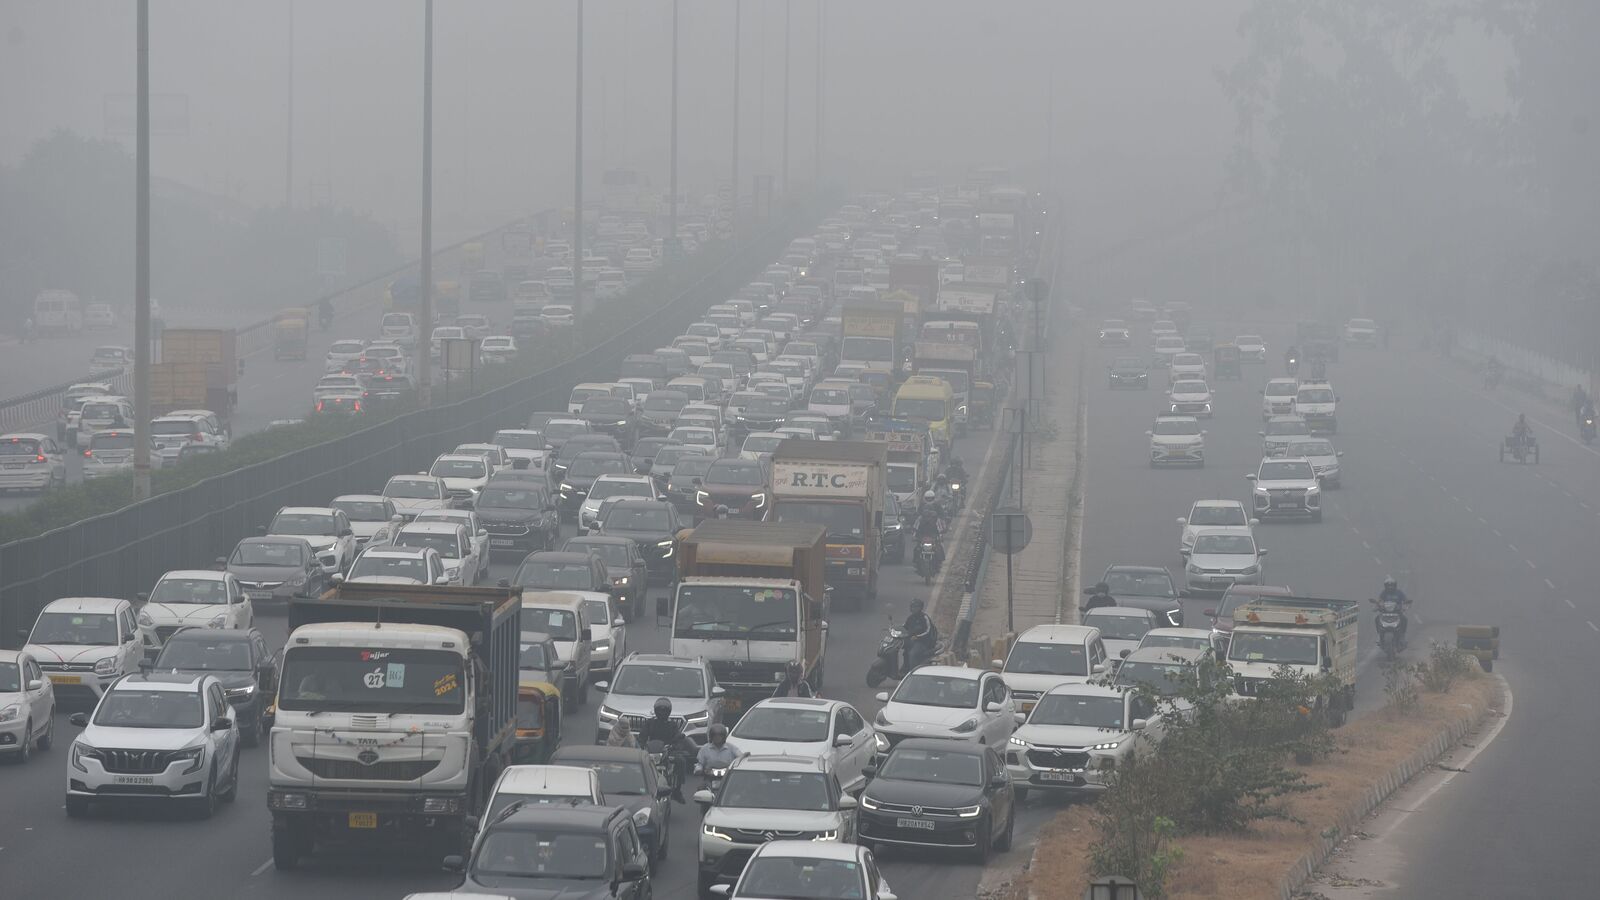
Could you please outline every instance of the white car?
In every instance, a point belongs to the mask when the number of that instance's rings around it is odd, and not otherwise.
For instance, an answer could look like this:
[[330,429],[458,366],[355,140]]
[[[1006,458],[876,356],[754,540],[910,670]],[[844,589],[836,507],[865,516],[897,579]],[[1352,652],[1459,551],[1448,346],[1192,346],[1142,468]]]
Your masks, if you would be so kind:
[[[82,478],[87,481],[131,470],[133,466],[134,433],[132,429],[113,429],[96,432],[90,439],[82,460]],[[152,466],[156,465],[160,458],[152,446]]]
[[623,270],[630,275],[643,275],[655,269],[658,264],[650,248],[636,247],[627,251],[623,260]]
[[162,797],[192,806],[207,819],[215,812],[218,801],[232,802],[239,787],[240,734],[235,715],[217,676],[202,674],[131,674],[112,683],[91,714],[74,713],[69,721],[83,729],[70,748],[66,782],[65,806],[68,817],[84,817],[96,799],[146,799]]
[[1200,500],[1193,503],[1187,516],[1179,517],[1176,521],[1181,526],[1180,541],[1180,554],[1186,554],[1192,548],[1196,534],[1203,528],[1216,527],[1240,527],[1258,524],[1257,520],[1250,518],[1242,502],[1230,500]]
[[280,509],[263,533],[269,536],[302,536],[311,546],[324,572],[329,574],[347,571],[357,552],[354,529],[343,511],[330,507],[285,507]]
[[1342,473],[1339,461],[1344,451],[1335,449],[1332,443],[1327,438],[1318,436],[1292,437],[1286,444],[1284,455],[1305,458],[1311,463],[1315,472],[1324,488],[1336,488],[1341,485]]
[[724,884],[712,887],[713,894],[746,900],[774,900],[817,895],[812,893],[817,883],[837,886],[836,892],[824,896],[859,898],[863,900],[898,900],[869,849],[859,844],[777,839],[760,845],[745,864],[741,874],[730,890]]
[[1149,630],[1167,625],[1153,612],[1144,608],[1112,606],[1094,608],[1083,614],[1082,624],[1097,628],[1100,632],[1102,641],[1111,660],[1117,661],[1126,653],[1136,649],[1143,637]]
[[393,342],[403,347],[414,346],[417,340],[418,330],[414,316],[410,313],[400,312],[390,312],[383,316],[380,326],[380,335],[383,340]]
[[449,583],[449,577],[445,572],[443,562],[437,551],[431,548],[413,548],[386,545],[369,547],[360,554],[345,580],[350,582],[422,585],[427,584],[443,585]]
[[1162,735],[1162,723],[1156,702],[1138,692],[1101,684],[1069,683],[1053,688],[1042,697],[1026,720],[1009,739],[1006,749],[1006,765],[1017,801],[1021,802],[1030,790],[1073,791],[1096,791],[1108,788],[1111,775],[1122,768],[1133,755],[1153,748]]
[[1209,418],[1213,415],[1212,402],[1212,394],[1206,382],[1199,380],[1182,380],[1173,382],[1169,390],[1169,411],[1173,416],[1190,415],[1198,417]]
[[455,325],[463,329],[464,337],[481,340],[489,336],[492,325],[488,315],[473,313],[471,314],[463,314],[456,316]]
[[584,766],[541,765],[508,765],[500,774],[491,790],[480,830],[493,821],[512,803],[543,805],[605,805],[596,769]]
[[234,576],[226,571],[210,570],[177,570],[164,573],[149,593],[138,595],[142,603],[136,620],[142,628],[153,629],[159,648],[175,631],[187,626],[239,630],[250,629],[253,624],[253,606]]
[[1159,368],[1164,368],[1169,366],[1173,358],[1186,351],[1186,345],[1183,338],[1175,334],[1166,334],[1155,338],[1153,344],[1152,366]]
[[578,534],[586,534],[598,526],[598,517],[602,501],[609,497],[627,496],[655,500],[663,499],[655,480],[646,475],[626,475],[608,474],[598,476],[580,505],[578,519]]
[[1234,343],[1239,348],[1240,362],[1259,363],[1265,363],[1267,356],[1267,347],[1265,341],[1260,335],[1252,334],[1241,334],[1236,337]]
[[13,650],[0,650],[0,751],[19,762],[27,762],[34,749],[47,750],[52,745],[54,716],[56,705],[52,684],[30,653]]
[[504,448],[513,469],[519,460],[525,460],[527,470],[542,470],[546,468],[550,451],[542,431],[527,429],[504,429],[494,432],[493,443]]
[[511,464],[511,459],[503,446],[492,443],[474,443],[459,444],[451,452],[455,454],[476,454],[485,457],[496,471],[509,468]]
[[617,268],[600,268],[594,288],[594,295],[597,300],[612,299],[622,296],[628,290],[628,283],[625,270]]
[[490,335],[482,340],[479,346],[480,352],[480,364],[488,366],[512,363],[520,353],[515,337],[510,335]]
[[151,420],[150,426],[151,454],[160,457],[160,467],[176,465],[184,448],[193,445],[199,445],[221,450],[227,447],[226,436],[218,431],[213,431],[202,418],[177,415],[169,415]]
[[1190,465],[1203,468],[1205,459],[1205,431],[1201,429],[1198,419],[1192,416],[1158,416],[1151,430],[1146,432],[1150,439],[1150,464],[1152,468],[1168,465]]
[[422,522],[414,520],[399,529],[388,547],[394,549],[432,549],[438,554],[447,584],[470,587],[481,581],[484,574],[482,559],[471,536],[462,525],[451,522]]
[[446,508],[453,499],[442,478],[425,475],[398,475],[390,478],[381,494],[393,503],[400,515],[409,518],[421,511]]
[[627,656],[628,633],[626,620],[620,611],[615,597],[588,592],[578,592],[583,601],[585,618],[591,630],[590,651],[590,678],[606,678],[615,673],[616,665]]
[[1174,321],[1167,319],[1158,319],[1153,321],[1150,327],[1150,337],[1155,338],[1170,335],[1179,335],[1179,331]]
[[358,363],[364,354],[366,342],[358,339],[341,339],[333,342],[325,355],[324,370],[328,373],[337,373],[349,371]]
[[1378,338],[1378,327],[1374,320],[1369,318],[1352,318],[1347,323],[1344,329],[1344,341],[1349,344],[1372,345],[1376,343]]
[[770,457],[777,447],[787,436],[777,432],[754,432],[746,436],[740,447],[739,458],[754,461]]
[[851,705],[841,700],[797,697],[775,697],[761,700],[744,712],[729,735],[729,742],[745,754],[828,758],[845,793],[855,793],[867,782],[863,770],[870,765],[877,754],[887,749],[887,741],[880,745],[875,728]]
[[441,455],[434,460],[427,474],[443,481],[453,504],[467,503],[475,499],[486,485],[495,468],[484,456],[474,453],[462,454],[450,453]]
[[134,409],[132,400],[119,394],[85,398],[79,411],[76,426],[76,445],[80,450],[88,447],[94,434],[100,431],[131,428],[134,420]]
[[1286,452],[1291,438],[1311,436],[1311,430],[1307,422],[1299,415],[1290,415],[1270,417],[1259,434],[1263,437],[1263,455],[1268,457],[1281,456]]
[[540,312],[540,317],[553,327],[572,327],[575,323],[573,307],[569,304],[557,303],[551,303],[545,305]]
[[720,455],[721,445],[717,431],[713,428],[700,426],[676,426],[668,433],[668,439],[688,446],[701,448],[706,454],[715,456]]
[[1295,399],[1300,384],[1296,378],[1272,378],[1266,384],[1262,393],[1262,417],[1264,421],[1276,416],[1293,414]]
[[1149,648],[1173,648],[1204,651],[1215,649],[1212,632],[1206,628],[1164,627],[1153,629],[1146,633],[1142,639],[1137,650],[1143,650]]
[[65,450],[50,435],[29,432],[0,435],[0,491],[9,489],[46,491],[56,487],[65,487],[67,479]]
[[1014,727],[1015,702],[998,672],[953,666],[924,665],[919,667],[904,678],[892,693],[878,693],[877,700],[885,704],[876,717],[875,724],[889,746],[901,739],[915,737],[942,738],[981,741],[992,747],[1004,746]]
[[1085,681],[1106,671],[1108,663],[1107,653],[1097,628],[1082,625],[1042,624],[1030,628],[1017,637],[1005,659],[992,661],[1011,691],[1019,712],[1028,713],[1043,694],[1059,684]]
[[1256,518],[1277,517],[1308,517],[1315,522],[1322,521],[1321,484],[1310,461],[1303,458],[1280,457],[1262,459],[1256,472],[1245,476],[1255,484],[1252,492],[1253,512]]
[[412,522],[445,522],[459,525],[465,529],[483,568],[487,572],[489,556],[487,552],[488,540],[488,530],[474,510],[445,509],[420,512],[413,518]]
[[1304,419],[1312,433],[1324,433],[1331,434],[1337,432],[1337,394],[1327,382],[1302,382],[1295,397],[1294,413]]
[[1187,379],[1194,379],[1204,381],[1206,374],[1206,365],[1204,357],[1198,353],[1184,352],[1173,356],[1168,367],[1169,383]]
[[118,372],[133,365],[133,353],[127,346],[113,345],[106,345],[95,348],[91,355],[89,367],[92,375],[102,375]]
[[68,702],[97,701],[109,685],[123,675],[137,670],[146,650],[157,643],[154,630],[137,624],[132,604],[124,599],[77,597],[53,600],[39,613],[22,649],[37,661],[45,675],[51,679],[57,698]]
[[353,532],[357,549],[364,547],[381,532],[386,532],[388,524],[399,514],[395,503],[388,498],[378,495],[358,494],[336,496],[330,503],[330,507],[343,513]]
[[708,806],[702,820],[698,859],[698,897],[711,896],[713,886],[737,881],[750,854],[774,836],[781,834],[807,837],[811,843],[853,843],[857,800],[840,789],[840,780],[829,769],[827,760],[806,756],[748,755],[739,757],[729,768],[720,791],[699,790],[692,799]]
[[1219,594],[1234,584],[1261,584],[1266,550],[1257,546],[1251,527],[1245,526],[1204,528],[1199,530],[1192,548],[1186,555],[1185,576],[1188,589],[1193,593],[1210,593]]

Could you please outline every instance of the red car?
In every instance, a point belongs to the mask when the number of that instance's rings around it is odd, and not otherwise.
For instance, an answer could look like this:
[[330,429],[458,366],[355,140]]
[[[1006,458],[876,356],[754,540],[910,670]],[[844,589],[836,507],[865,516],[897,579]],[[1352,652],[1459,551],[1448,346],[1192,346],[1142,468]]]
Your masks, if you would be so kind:
[[771,498],[770,472],[765,461],[728,458],[717,460],[697,482],[695,498],[695,517],[697,524],[700,520],[718,517],[718,508],[726,506],[728,517],[756,520],[763,520],[770,508]]

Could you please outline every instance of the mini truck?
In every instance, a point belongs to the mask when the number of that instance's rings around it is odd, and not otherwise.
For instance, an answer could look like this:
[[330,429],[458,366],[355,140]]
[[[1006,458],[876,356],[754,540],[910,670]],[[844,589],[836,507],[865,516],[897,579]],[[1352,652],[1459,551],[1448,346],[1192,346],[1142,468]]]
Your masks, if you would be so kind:
[[1332,674],[1341,686],[1336,692],[1318,699],[1331,725],[1340,725],[1354,705],[1357,670],[1357,641],[1360,605],[1352,600],[1284,596],[1262,597],[1235,607],[1227,657],[1234,674],[1234,693],[1242,697],[1251,697],[1284,665],[1304,675]]
[[768,517],[775,522],[820,524],[826,529],[826,583],[837,599],[859,606],[876,597],[886,488],[887,444],[880,443],[828,441],[784,440],[772,454],[774,503]]
[[825,530],[821,525],[737,522],[730,520],[708,520],[697,527],[678,544],[679,580],[674,595],[671,652],[675,657],[706,657],[719,685],[725,688],[724,717],[735,716],[757,701],[772,696],[789,663],[798,662],[814,690],[822,685],[826,644]]
[[479,814],[500,771],[509,763],[518,709],[520,587],[441,587],[346,582],[317,598],[295,599],[288,608],[289,636],[284,654],[270,742],[268,801],[275,866],[290,870],[318,847],[411,845],[444,856],[462,853],[471,835],[470,817]]

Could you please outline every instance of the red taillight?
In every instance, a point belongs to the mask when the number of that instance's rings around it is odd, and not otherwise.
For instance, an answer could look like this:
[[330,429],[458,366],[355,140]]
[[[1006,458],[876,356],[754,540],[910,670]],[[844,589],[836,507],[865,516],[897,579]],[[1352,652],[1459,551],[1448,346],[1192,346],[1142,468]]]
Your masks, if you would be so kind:
[[315,411],[319,412],[323,411],[324,405],[323,401],[320,400],[316,402]]
[[36,462],[46,462],[47,460],[46,456],[42,454],[36,455]]
[[361,402],[357,399],[353,404],[353,411],[361,411]]
[[87,458],[92,458],[92,450],[88,450],[86,449],[83,454]]

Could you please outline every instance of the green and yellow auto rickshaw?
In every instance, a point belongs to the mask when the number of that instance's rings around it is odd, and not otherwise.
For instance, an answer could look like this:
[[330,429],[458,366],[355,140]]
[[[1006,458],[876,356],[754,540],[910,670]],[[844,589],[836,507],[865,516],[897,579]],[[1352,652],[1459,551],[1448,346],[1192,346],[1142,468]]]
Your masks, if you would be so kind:
[[1240,365],[1240,352],[1238,346],[1233,343],[1220,343],[1213,348],[1213,366],[1212,375],[1217,380],[1240,380],[1242,376]]
[[512,752],[513,762],[519,764],[543,764],[547,762],[560,741],[562,704],[559,688],[549,682],[523,681],[519,685],[515,737]]
[[977,428],[990,429],[994,426],[994,417],[997,398],[997,388],[992,382],[982,381],[974,381],[970,389],[970,420]]

